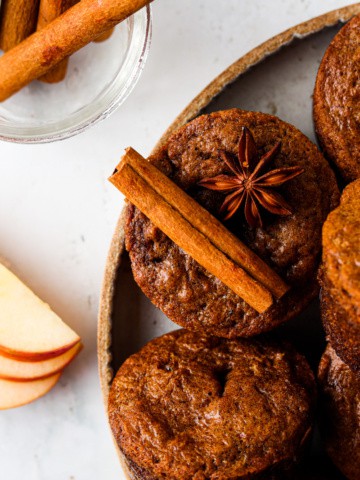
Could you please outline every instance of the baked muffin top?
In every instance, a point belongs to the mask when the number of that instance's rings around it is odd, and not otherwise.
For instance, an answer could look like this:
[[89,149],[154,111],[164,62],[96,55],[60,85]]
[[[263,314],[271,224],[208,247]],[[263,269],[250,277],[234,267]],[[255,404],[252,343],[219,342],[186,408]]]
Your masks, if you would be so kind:
[[348,297],[342,291],[334,287],[325,274],[325,269],[322,267],[320,278],[322,290],[321,291],[321,315],[324,327],[329,340],[337,355],[354,371],[360,373],[360,326],[359,315]]
[[333,288],[337,290],[336,300],[341,303],[342,307],[346,309],[351,309],[353,313],[356,313],[355,317],[360,323],[360,179],[346,186],[341,197],[340,206],[330,213],[323,227],[323,260],[325,273]]
[[329,343],[319,365],[319,380],[321,387],[321,407],[322,420],[321,425],[326,447],[330,456],[333,461],[349,480],[358,480],[360,468],[360,376],[352,371],[337,355]]
[[316,147],[296,128],[271,115],[234,109],[200,116],[174,133],[163,147],[157,150],[148,160],[152,163],[210,212],[221,220],[219,209],[226,195],[198,186],[202,179],[230,173],[218,151],[224,151],[231,155],[236,155],[243,126],[251,131],[260,155],[265,154],[281,140],[281,149],[269,169],[293,166],[304,168],[304,173],[276,189],[286,199],[294,213],[289,216],[277,216],[261,211],[264,227],[250,228],[240,210],[226,223],[226,227],[245,243],[280,275],[293,289],[263,314],[259,314],[218,279],[209,273],[168,238],[144,215],[132,205],[128,207],[126,229],[126,247],[130,254],[134,278],[149,298],[172,320],[187,328],[194,329],[206,328],[208,334],[229,337],[254,335],[270,329],[299,312],[316,293],[315,280],[321,246],[321,229],[328,212],[338,204],[338,190],[333,172]]
[[272,344],[262,340],[227,340],[214,337],[205,337],[195,332],[178,330],[151,341],[139,352],[127,359],[118,372],[112,384],[109,400],[109,415],[111,427],[116,441],[135,471],[142,472],[140,478],[178,480],[232,479],[247,478],[270,467],[295,458],[310,429],[315,388],[313,375],[305,359],[289,346]]
[[330,44],[322,60],[317,76],[314,94],[314,117],[316,130],[321,144],[326,154],[337,166],[341,174],[347,182],[360,177],[360,15],[357,15],[343,27]]

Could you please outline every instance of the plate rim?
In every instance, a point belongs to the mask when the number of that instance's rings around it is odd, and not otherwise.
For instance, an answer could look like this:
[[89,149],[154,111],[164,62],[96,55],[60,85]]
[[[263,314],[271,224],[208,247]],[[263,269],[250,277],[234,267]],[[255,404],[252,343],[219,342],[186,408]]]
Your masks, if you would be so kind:
[[[173,131],[177,129],[197,116],[217,96],[229,85],[234,82],[251,68],[290,44],[297,39],[302,39],[340,23],[345,23],[360,12],[360,3],[355,3],[326,13],[296,25],[272,37],[251,50],[233,63],[223,71],[202,90],[173,121],[156,144],[154,150],[164,144]],[[111,381],[113,377],[111,365],[111,333],[113,302],[117,272],[121,262],[121,257],[124,250],[124,233],[126,202],[118,219],[111,241],[105,266],[99,304],[97,335],[98,368],[103,399],[106,414]],[[132,479],[124,458],[112,436],[122,467],[127,478]]]

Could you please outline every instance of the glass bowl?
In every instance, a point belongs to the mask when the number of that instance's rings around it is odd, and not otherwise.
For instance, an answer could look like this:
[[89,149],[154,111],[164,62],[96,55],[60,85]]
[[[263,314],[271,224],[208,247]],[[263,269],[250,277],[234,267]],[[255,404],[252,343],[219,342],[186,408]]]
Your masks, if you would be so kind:
[[95,123],[108,117],[128,96],[138,81],[146,60],[151,40],[151,11],[149,5],[118,25],[110,38],[102,42],[92,42],[71,56],[66,77],[63,81],[55,84],[48,84],[38,81],[34,81],[19,92],[0,104],[0,139],[13,142],[26,143],[43,143],[64,139],[79,133]]

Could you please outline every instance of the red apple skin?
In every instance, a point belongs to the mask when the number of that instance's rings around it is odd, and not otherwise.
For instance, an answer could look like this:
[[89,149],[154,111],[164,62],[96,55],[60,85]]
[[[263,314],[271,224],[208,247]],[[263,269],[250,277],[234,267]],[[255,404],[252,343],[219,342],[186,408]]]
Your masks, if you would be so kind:
[[0,352],[5,356],[26,361],[36,361],[50,359],[66,352],[80,340],[79,336],[65,322],[18,277],[0,262],[0,281],[1,285],[0,306],[0,321],[1,325],[0,332]]
[[[50,383],[41,391],[36,394],[32,395],[28,395],[28,397],[21,400],[17,399],[16,401],[2,403],[0,397],[0,410],[6,410],[21,407],[28,404],[33,402],[45,395],[55,386],[59,379],[62,373],[58,373],[54,375],[42,380],[47,381],[48,379]],[[21,385],[21,384],[25,385],[31,382],[9,382],[15,385]],[[7,380],[0,380],[0,384],[3,382],[8,382]],[[50,381],[51,378],[54,381]],[[36,380],[32,381],[36,383]],[[1,389],[1,384],[0,387]]]
[[0,345],[0,353],[6,357],[20,360],[25,361],[34,362],[48,359],[53,358],[62,354],[66,352],[71,348],[78,343],[80,339],[79,338],[69,344],[58,349],[46,352],[26,352],[16,351]]
[[[79,354],[82,350],[83,349],[83,345],[79,342],[79,346],[78,350],[74,353],[73,357],[69,358],[68,361],[59,368],[45,375],[30,377],[32,378],[27,378],[13,377],[5,375],[0,375],[0,379],[7,380],[15,382],[28,382],[45,379],[63,371]],[[15,360],[19,360],[19,357],[9,357],[8,355],[8,358],[14,358]],[[33,362],[28,362],[31,363]]]

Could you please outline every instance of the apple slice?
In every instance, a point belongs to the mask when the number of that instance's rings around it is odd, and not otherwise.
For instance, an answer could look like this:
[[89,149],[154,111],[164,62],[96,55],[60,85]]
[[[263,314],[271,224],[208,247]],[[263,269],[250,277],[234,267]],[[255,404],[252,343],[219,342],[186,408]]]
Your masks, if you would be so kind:
[[50,389],[54,387],[61,375],[61,373],[56,374],[46,378],[32,381],[22,382],[17,382],[6,380],[0,380],[0,410],[15,408],[29,403],[48,393]]
[[56,315],[47,304],[42,301],[7,268],[0,264],[0,351],[3,355],[22,360],[41,360],[55,357],[62,354],[79,342],[79,336]]
[[82,348],[82,344],[79,342],[68,351],[57,357],[35,362],[23,361],[6,357],[0,354],[0,379],[3,379],[17,381],[25,381],[45,378],[63,370],[76,356]]

